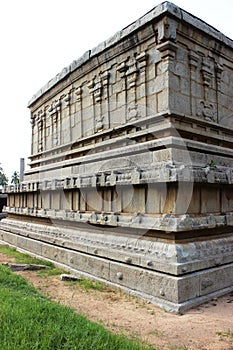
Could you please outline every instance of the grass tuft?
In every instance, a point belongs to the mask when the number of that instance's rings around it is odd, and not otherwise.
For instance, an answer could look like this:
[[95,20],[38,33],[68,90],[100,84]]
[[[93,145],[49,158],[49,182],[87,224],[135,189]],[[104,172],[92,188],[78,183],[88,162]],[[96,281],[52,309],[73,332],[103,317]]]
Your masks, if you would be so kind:
[[233,330],[232,332],[229,328],[227,331],[220,331],[216,332],[217,335],[221,337],[230,338],[228,339],[233,340]]
[[0,245],[0,253],[5,254],[8,256],[15,258],[16,263],[25,264],[37,264],[53,267],[53,264],[50,262],[33,257],[28,254],[22,253],[16,250],[16,248],[10,247],[4,245]]
[[43,277],[46,278],[54,276],[60,275],[64,273],[66,273],[66,271],[62,269],[54,267],[51,267],[51,269],[47,269],[43,270],[44,269],[37,271],[37,276]]
[[94,290],[102,291],[106,289],[106,286],[102,283],[98,281],[95,281],[81,277],[80,281],[77,282],[81,287],[85,289],[85,291]]

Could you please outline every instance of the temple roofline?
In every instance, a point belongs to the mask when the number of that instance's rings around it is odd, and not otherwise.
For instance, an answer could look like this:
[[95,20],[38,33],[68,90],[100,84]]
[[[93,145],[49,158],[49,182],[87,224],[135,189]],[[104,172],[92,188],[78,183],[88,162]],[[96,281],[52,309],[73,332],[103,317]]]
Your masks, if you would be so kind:
[[126,27],[116,33],[106,40],[102,42],[92,49],[85,52],[82,56],[75,60],[69,65],[63,68],[61,72],[60,72],[46,84],[35,94],[33,96],[28,103],[28,107],[32,106],[37,100],[67,76],[90,60],[90,59],[119,42],[139,29],[155,19],[159,19],[163,15],[167,13],[178,19],[183,21],[202,31],[218,40],[224,44],[233,48],[233,41],[218,30],[204,21],[184,10],[180,8],[171,2],[166,1],[158,5],[141,17]]

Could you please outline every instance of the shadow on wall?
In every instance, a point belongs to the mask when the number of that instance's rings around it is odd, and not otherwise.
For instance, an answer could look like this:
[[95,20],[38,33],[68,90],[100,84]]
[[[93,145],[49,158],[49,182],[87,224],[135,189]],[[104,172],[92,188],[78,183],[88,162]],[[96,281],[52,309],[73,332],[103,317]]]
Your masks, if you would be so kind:
[[0,221],[3,217],[4,219],[7,215],[6,213],[2,213],[3,207],[7,205],[7,195],[5,194],[0,193]]

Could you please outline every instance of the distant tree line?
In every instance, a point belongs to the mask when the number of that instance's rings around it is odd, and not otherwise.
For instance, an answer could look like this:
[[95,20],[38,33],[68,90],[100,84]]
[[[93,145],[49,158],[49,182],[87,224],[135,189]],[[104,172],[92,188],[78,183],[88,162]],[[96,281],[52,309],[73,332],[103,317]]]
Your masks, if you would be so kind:
[[[9,180],[6,175],[0,163],[0,186],[4,187],[5,186],[9,183]],[[19,173],[16,171],[14,171],[11,177],[11,184],[19,184]]]

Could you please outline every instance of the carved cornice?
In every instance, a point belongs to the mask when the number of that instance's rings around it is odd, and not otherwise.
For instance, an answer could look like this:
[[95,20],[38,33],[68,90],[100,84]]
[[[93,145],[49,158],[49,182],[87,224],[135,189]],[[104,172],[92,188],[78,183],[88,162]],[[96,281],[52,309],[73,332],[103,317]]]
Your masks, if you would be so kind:
[[193,217],[187,214],[182,215],[166,214],[160,215],[159,217],[155,217],[139,213],[129,214],[128,215],[112,212],[108,212],[104,211],[100,212],[96,211],[89,212],[68,210],[42,209],[27,207],[11,207],[9,206],[5,208],[5,212],[21,215],[27,215],[37,217],[43,217],[53,219],[61,219],[67,221],[71,221],[83,223],[88,223],[107,226],[117,226],[129,228],[135,228],[143,230],[159,230],[171,232],[178,232],[189,231],[193,229],[197,230],[200,229],[212,229],[227,226],[233,226],[233,213],[231,212],[221,215],[205,214],[207,215],[197,216]]
[[176,50],[177,50],[177,46],[174,42],[170,41],[167,41],[162,43],[158,45],[157,44],[157,49],[159,50],[161,54],[161,58],[163,59],[168,58],[175,58]]
[[78,175],[62,179],[46,180],[34,182],[30,182],[22,183],[20,186],[16,185],[5,186],[4,193],[25,192],[32,192],[38,189],[51,191],[60,189],[62,190],[66,189],[83,188],[110,187],[123,185],[146,184],[150,184],[162,182],[187,182],[215,184],[220,184],[224,185],[233,184],[233,168],[230,167],[226,168],[209,165],[202,167],[178,166],[166,164],[163,164],[156,168],[154,164],[149,168],[142,168],[136,167],[129,169],[121,169],[90,174]]

